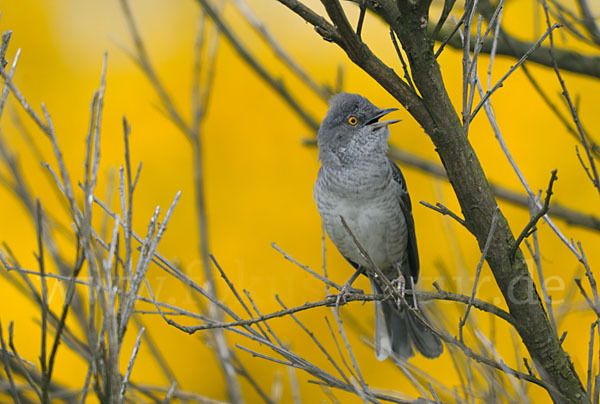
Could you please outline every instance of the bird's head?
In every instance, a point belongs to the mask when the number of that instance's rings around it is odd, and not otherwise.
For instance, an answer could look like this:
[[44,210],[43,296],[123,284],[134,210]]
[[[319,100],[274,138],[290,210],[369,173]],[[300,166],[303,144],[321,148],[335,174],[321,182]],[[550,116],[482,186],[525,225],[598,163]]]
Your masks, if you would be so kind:
[[379,121],[383,117],[397,108],[381,109],[372,104],[368,99],[357,94],[341,93],[336,95],[330,100],[328,111],[321,124],[318,134],[319,157],[323,163],[338,161],[349,161],[376,154],[384,154],[387,150],[387,141],[389,137],[389,125],[400,121],[398,120]]

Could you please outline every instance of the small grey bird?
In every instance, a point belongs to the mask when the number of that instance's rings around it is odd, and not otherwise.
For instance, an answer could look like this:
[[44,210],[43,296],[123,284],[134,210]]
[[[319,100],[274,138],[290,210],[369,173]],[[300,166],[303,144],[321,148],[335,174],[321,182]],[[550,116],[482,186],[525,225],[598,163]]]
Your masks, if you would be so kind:
[[[402,172],[387,156],[389,132],[388,126],[399,120],[378,121],[384,116],[397,108],[383,109],[378,108],[365,98],[357,94],[341,93],[330,99],[329,109],[318,131],[319,158],[322,164],[314,188],[314,197],[328,235],[341,253],[357,271],[344,287],[343,293],[347,292],[352,281],[362,272],[370,278],[373,293],[382,294],[386,286],[374,276],[369,261],[363,255],[342,222],[342,217],[352,233],[374,263],[389,280],[411,289],[417,281],[419,272],[419,261],[410,199]],[[379,360],[384,360],[393,352],[403,361],[413,355],[413,346],[424,356],[430,358],[438,357],[444,349],[440,339],[409,310],[391,299],[375,302],[375,345],[376,355]],[[412,296],[407,295],[406,300],[413,305]]]

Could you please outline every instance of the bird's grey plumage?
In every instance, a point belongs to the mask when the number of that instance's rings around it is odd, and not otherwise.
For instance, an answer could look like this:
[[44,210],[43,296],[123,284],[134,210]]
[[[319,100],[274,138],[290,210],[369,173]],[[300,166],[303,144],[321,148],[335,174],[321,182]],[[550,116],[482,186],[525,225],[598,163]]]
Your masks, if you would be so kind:
[[[331,99],[329,109],[318,132],[319,158],[322,164],[314,189],[314,197],[328,235],[345,258],[355,267],[369,268],[369,262],[362,255],[351,236],[344,227],[340,217],[344,218],[347,224],[377,267],[392,281],[403,275],[407,289],[411,287],[411,277],[415,284],[419,274],[419,261],[410,200],[402,172],[386,155],[389,135],[388,125],[397,121],[379,121],[380,118],[395,109],[379,109],[365,98],[356,94],[341,93]],[[405,307],[397,306],[391,299],[374,303],[376,320],[375,345],[378,359],[383,360],[393,351],[400,359],[406,359],[413,355],[413,346],[426,357],[434,358],[440,355],[443,348],[440,340]],[[382,293],[382,283],[370,276],[373,293]]]

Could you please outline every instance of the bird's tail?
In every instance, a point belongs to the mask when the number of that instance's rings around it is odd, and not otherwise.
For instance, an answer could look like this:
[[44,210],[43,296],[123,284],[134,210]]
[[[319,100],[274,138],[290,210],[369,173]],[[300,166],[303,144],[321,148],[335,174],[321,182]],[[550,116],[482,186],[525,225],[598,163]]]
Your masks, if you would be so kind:
[[[383,301],[375,301],[375,348],[377,359],[381,361],[385,359],[393,352],[400,360],[406,360],[414,355],[413,346],[424,356],[428,358],[436,358],[443,352],[443,346],[440,338],[431,331],[412,311],[405,307],[398,308],[390,299]],[[374,294],[382,294],[382,290],[372,278],[371,284]],[[422,310],[420,312],[421,317],[427,320]]]

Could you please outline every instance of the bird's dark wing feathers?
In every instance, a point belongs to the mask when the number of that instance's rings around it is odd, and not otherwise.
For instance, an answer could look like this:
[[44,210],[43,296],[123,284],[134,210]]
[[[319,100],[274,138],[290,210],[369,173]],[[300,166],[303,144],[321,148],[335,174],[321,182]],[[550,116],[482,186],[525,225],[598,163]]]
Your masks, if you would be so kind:
[[410,269],[410,273],[415,283],[417,282],[419,273],[419,258],[415,232],[415,228],[410,197],[408,193],[405,179],[399,167],[391,160],[389,160],[392,170],[393,179],[401,185],[401,194],[399,198],[399,202],[406,221],[408,236],[407,251],[408,249],[408,258]]

